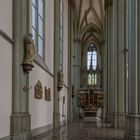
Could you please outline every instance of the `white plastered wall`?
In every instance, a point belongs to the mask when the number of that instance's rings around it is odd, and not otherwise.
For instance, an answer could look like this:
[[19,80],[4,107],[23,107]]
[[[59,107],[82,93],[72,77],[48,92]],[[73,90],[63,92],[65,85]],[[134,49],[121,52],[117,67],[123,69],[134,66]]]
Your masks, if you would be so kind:
[[[31,129],[33,129],[49,125],[53,123],[53,78],[37,65],[35,64],[34,63],[35,68],[34,68],[33,72],[30,73],[30,86],[32,86],[31,90],[30,91],[30,105],[31,121]],[[43,90],[43,99],[35,99],[34,96],[34,87],[38,80],[40,80],[42,84]],[[51,98],[52,100],[48,102],[46,101],[45,100],[45,86],[51,90]]]
[[[0,138],[2,138],[10,135],[10,120],[12,101],[12,46],[8,41],[1,37],[0,38],[0,92],[1,90],[0,95]],[[12,0],[0,0],[0,30],[1,30],[7,34],[8,36],[12,38]]]
[[[34,67],[32,72],[30,73],[29,80],[30,85],[28,86],[32,86],[32,89],[30,91],[29,110],[30,110],[31,118],[31,129],[39,128],[42,127],[53,124],[53,92],[54,84],[53,82],[54,78],[44,70],[35,63],[34,64],[35,67]],[[47,66],[49,71],[53,74],[54,62],[54,0],[45,0],[46,7],[45,10],[45,63]],[[40,80],[42,84],[43,90],[43,99],[39,100],[34,98],[34,87],[38,80]],[[51,90],[51,98],[52,100],[48,102],[46,101],[45,100],[45,86]]]
[[10,44],[4,39],[0,37],[0,91],[1,89],[0,98],[0,138],[2,137],[9,136],[10,134],[10,119],[12,102],[12,48],[11,44]]
[[12,38],[12,0],[0,0],[0,29],[2,30]]

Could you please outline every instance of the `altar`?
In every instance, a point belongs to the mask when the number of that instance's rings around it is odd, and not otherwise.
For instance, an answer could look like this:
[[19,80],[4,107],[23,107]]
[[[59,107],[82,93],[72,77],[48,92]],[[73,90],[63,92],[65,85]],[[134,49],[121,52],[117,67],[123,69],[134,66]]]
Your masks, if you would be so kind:
[[104,96],[103,91],[99,90],[80,90],[77,95],[77,99],[78,107],[83,109],[85,117],[92,117],[97,116],[97,111],[99,108],[103,108],[103,104]]

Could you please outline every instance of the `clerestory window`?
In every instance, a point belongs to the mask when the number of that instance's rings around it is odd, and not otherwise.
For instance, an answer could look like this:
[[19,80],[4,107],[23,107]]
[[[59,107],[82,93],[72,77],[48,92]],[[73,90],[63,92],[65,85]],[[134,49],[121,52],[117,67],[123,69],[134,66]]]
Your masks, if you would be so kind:
[[45,0],[32,0],[32,30],[33,38],[35,43],[36,49],[37,54],[42,58],[44,58],[45,42],[45,27],[44,29],[45,25]]
[[95,44],[90,44],[89,48],[88,46],[87,55],[87,70],[91,70],[89,69],[93,70],[96,70],[97,68],[97,50]]

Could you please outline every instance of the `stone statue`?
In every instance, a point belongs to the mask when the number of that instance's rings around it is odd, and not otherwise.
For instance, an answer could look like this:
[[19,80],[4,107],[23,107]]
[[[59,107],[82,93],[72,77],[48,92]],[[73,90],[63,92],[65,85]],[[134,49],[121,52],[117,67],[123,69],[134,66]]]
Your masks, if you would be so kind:
[[57,75],[58,81],[58,85],[57,86],[59,92],[63,87],[64,82],[64,78],[63,71],[61,69],[58,73],[58,77]]
[[26,44],[25,48],[26,46],[25,51],[25,58],[24,63],[27,63],[32,65],[33,59],[34,59],[35,49],[34,40],[32,39],[32,35],[33,34],[29,33],[26,38]]

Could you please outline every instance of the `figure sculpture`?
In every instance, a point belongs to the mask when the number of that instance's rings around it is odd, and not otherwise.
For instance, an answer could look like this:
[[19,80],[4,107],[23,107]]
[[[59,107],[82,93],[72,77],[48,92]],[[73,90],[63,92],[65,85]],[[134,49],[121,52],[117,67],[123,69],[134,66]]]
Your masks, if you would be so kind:
[[24,72],[29,73],[29,71],[32,71],[32,69],[34,66],[33,65],[33,61],[35,53],[35,49],[34,40],[32,39],[32,35],[33,34],[29,33],[26,38],[25,43],[25,53],[24,60],[22,64]]
[[64,81],[63,75],[63,71],[61,69],[58,73],[58,85],[57,86],[59,92],[63,87]]
[[25,54],[25,58],[24,63],[27,63],[32,64],[34,57],[35,52],[34,41],[32,38],[32,35],[33,34],[29,33],[26,39],[26,43]]

